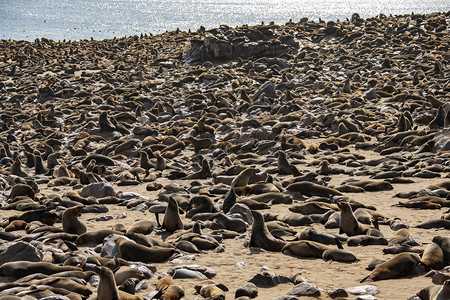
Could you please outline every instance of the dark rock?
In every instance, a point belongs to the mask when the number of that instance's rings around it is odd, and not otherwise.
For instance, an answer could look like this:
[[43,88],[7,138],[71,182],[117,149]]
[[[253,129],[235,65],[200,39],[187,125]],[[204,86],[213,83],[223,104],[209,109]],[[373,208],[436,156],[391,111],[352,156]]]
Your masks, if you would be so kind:
[[243,285],[243,286],[238,288],[235,293],[235,298],[241,297],[242,296],[246,296],[252,298],[256,298],[258,294],[258,289],[256,285],[250,282],[248,282]]
[[7,262],[20,261],[26,261],[37,262],[41,261],[42,257],[42,253],[38,249],[31,245],[27,243],[23,242],[13,242],[11,243],[5,243],[0,246],[0,265]]
[[348,297],[348,294],[346,290],[342,288],[337,288],[326,292],[327,295],[332,298],[344,297]]
[[321,294],[319,289],[314,285],[310,283],[306,282],[302,282],[302,283],[295,285],[288,293],[288,295],[303,296],[315,297],[319,297]]

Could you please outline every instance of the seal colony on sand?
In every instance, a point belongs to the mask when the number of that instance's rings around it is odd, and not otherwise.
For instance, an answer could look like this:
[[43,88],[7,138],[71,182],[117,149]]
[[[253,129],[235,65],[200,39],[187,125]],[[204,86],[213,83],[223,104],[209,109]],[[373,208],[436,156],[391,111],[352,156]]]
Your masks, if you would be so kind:
[[[64,295],[70,299],[172,299],[208,297],[214,299],[257,297],[261,299],[302,296],[301,286],[318,286],[315,296],[335,298],[361,289],[359,281],[372,281],[380,299],[441,299],[448,298],[450,254],[449,216],[450,196],[450,87],[449,12],[423,15],[380,16],[364,19],[355,14],[345,21],[313,22],[306,18],[282,25],[268,24],[232,28],[228,26],[194,32],[177,31],[96,41],[0,41],[0,208],[0,297],[29,299]],[[251,284],[251,292],[241,288]]]

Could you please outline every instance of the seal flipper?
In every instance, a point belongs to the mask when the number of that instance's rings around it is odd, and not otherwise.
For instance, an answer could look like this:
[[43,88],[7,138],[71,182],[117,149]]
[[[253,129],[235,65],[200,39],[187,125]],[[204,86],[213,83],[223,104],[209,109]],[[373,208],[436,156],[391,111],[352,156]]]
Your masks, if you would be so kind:
[[335,238],[335,242],[338,248],[339,249],[343,249],[342,243],[340,241],[336,236]]
[[158,227],[162,227],[159,220],[159,213],[155,212],[155,214],[154,212],[155,216]]
[[378,218],[374,217],[376,218],[371,219],[373,225],[375,229],[379,230],[379,225]]
[[322,258],[323,253],[322,249],[321,249],[317,246],[309,242],[305,242],[308,247],[310,247],[318,256],[318,257]]

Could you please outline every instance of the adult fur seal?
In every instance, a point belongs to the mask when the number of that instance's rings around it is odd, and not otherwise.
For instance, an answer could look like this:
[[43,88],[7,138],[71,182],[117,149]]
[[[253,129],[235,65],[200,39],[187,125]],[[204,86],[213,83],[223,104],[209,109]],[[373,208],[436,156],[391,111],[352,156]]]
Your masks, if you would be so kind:
[[331,195],[342,195],[342,193],[337,190],[333,188],[331,188],[310,182],[306,181],[301,181],[303,182],[296,182],[289,185],[285,188],[290,192],[298,192],[302,194],[303,195],[311,197],[311,196],[315,196],[328,197]]
[[[376,266],[374,270],[367,276],[360,281],[361,283],[369,279],[373,281],[389,279],[397,278],[407,276],[414,273],[418,273],[423,270],[416,268],[422,264],[420,257],[416,254],[412,253],[401,253],[396,255],[392,258],[387,261]],[[425,268],[422,269],[425,270]]]
[[366,225],[359,222],[353,212],[349,203],[345,202],[338,202],[338,205],[341,210],[340,231],[345,233],[349,236],[352,236],[364,234],[371,235],[382,236],[381,232],[380,232],[371,226]]
[[132,299],[139,300],[143,298],[130,294],[122,291],[118,289],[116,283],[113,271],[111,269],[101,266],[103,267],[96,267],[96,271],[100,278],[97,290],[97,300],[115,300],[121,299],[134,300]]
[[259,247],[271,251],[275,251],[280,252],[285,245],[285,242],[281,240],[275,239],[269,231],[264,221],[262,214],[256,211],[252,211],[253,221],[251,234],[249,246],[252,247]]
[[286,243],[281,252],[291,254],[298,257],[318,258],[322,258],[324,251],[335,249],[331,247],[318,242],[303,240],[297,241]]
[[446,265],[450,264],[450,237],[436,236],[431,240],[435,243],[441,248],[444,256],[444,261]]
[[80,213],[84,206],[82,205],[79,205],[72,207],[65,210],[62,216],[62,224],[64,232],[72,234],[76,234],[80,235],[86,232],[87,230],[85,225],[79,221],[78,216],[79,212]]
[[431,269],[438,270],[442,269],[445,265],[444,257],[444,253],[439,245],[435,243],[430,243],[425,249],[422,255],[422,262]]
[[162,225],[162,228],[171,233],[172,233],[177,230],[182,229],[183,229],[183,223],[180,217],[179,210],[177,202],[172,198],[174,197],[169,197],[168,204],[164,217]]
[[48,275],[66,271],[82,271],[82,269],[78,267],[70,266],[59,266],[52,263],[46,262],[40,262],[18,261],[13,262],[9,262],[5,263],[0,266],[0,275],[5,276],[9,276],[17,278],[21,278],[28,275],[36,273],[40,273]]
[[231,183],[231,187],[244,187],[248,185],[248,180],[249,182],[250,177],[256,174],[256,169],[254,168],[247,168],[242,171],[233,179]]
[[120,254],[121,258],[131,261],[138,261],[148,263],[162,262],[166,260],[173,254],[177,251],[173,248],[153,247],[148,247],[141,245],[122,237],[118,237],[116,241],[116,246]]

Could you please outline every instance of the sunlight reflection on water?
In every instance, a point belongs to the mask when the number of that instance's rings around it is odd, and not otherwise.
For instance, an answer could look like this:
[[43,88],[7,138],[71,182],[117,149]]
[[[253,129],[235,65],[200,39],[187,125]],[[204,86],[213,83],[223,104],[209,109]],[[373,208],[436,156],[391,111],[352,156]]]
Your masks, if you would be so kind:
[[349,18],[354,12],[358,12],[363,18],[372,17],[383,13],[387,15],[392,14],[427,13],[438,11],[448,11],[450,7],[448,0],[410,0],[402,1],[380,0],[365,1],[347,0],[282,0],[246,1],[224,0],[220,1],[204,0],[195,1],[177,0],[109,0],[101,1],[79,0],[42,0],[38,1],[16,0],[5,0],[0,2],[0,39],[18,39],[33,40],[37,37],[46,37],[54,40],[95,38],[100,39],[133,35],[143,33],[158,33],[179,28],[183,30],[197,30],[201,24],[208,28],[216,27],[221,24],[236,26],[244,24],[254,25],[263,21],[267,23],[273,21],[278,24],[282,24],[290,20],[297,21],[304,16],[313,19],[335,20]]

